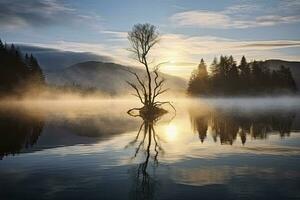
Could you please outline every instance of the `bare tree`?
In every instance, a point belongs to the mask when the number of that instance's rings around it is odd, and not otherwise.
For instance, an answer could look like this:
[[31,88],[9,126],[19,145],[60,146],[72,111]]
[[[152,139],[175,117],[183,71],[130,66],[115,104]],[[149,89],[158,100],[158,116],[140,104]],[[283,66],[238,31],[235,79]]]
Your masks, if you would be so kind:
[[145,80],[141,78],[138,74],[128,69],[129,72],[134,75],[137,81],[137,84],[132,82],[127,82],[135,91],[134,95],[138,97],[142,104],[144,105],[143,108],[134,108],[128,111],[129,113],[133,110],[143,110],[148,112],[157,111],[160,106],[164,104],[169,104],[175,111],[175,109],[171,103],[167,101],[165,102],[156,101],[156,98],[168,90],[164,88],[165,79],[161,77],[158,71],[159,64],[156,66],[152,72],[149,68],[149,63],[148,61],[150,52],[153,47],[159,40],[159,34],[156,27],[150,24],[146,23],[147,24],[138,24],[134,25],[132,29],[128,34],[128,39],[131,45],[130,51],[133,53],[135,59],[144,66],[147,75]]

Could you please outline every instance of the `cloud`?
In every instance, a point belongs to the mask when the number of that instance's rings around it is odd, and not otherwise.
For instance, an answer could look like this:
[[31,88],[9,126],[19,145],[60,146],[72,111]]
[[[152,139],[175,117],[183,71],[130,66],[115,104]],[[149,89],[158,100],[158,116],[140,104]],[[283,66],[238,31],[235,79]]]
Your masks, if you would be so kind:
[[170,18],[173,23],[180,26],[194,26],[208,28],[222,29],[233,28],[241,29],[246,28],[259,27],[268,26],[272,26],[280,24],[284,24],[300,22],[300,15],[289,16],[271,15],[258,16],[253,20],[244,20],[236,18],[224,13],[220,12],[198,10],[196,11],[189,11],[178,13],[174,15]]
[[122,64],[134,64],[133,60],[129,59],[129,52],[127,51],[125,46],[116,45],[101,43],[92,43],[82,42],[62,41],[55,41],[57,42],[49,43],[20,43],[20,42],[17,44],[24,45],[28,45],[37,47],[42,48],[50,49],[54,49],[67,52],[90,53],[111,59],[112,62],[114,62]]
[[[254,40],[250,41],[208,36],[188,36],[181,34],[165,34],[161,36],[160,41],[151,53],[152,57],[156,63],[165,61],[176,62],[195,62],[197,63],[201,57],[212,56],[218,56],[222,54],[245,55],[253,59],[274,58],[271,56],[282,56],[281,59],[285,59],[285,55],[281,54],[276,55],[275,51],[279,51],[286,48],[300,48],[300,40]],[[125,63],[135,63],[135,61],[130,58],[130,52],[126,50],[129,47],[127,43],[118,44],[92,43],[78,42],[62,41],[58,41],[50,44],[45,43],[43,44],[35,43],[34,45],[39,47],[59,49],[63,51],[84,52],[88,52],[113,58],[116,62]],[[299,56],[297,60],[300,60]]]
[[[300,22],[300,17],[299,12],[293,12],[296,11],[300,11],[300,4],[294,1],[290,0],[287,4],[280,4],[276,8],[264,9],[257,5],[246,4],[242,5],[236,5],[228,7],[223,10],[219,11],[201,10],[192,10],[176,13],[169,18],[175,24],[179,26],[198,27],[206,28],[223,29],[233,28],[238,29],[248,28],[269,26],[273,26],[281,24],[287,24]],[[282,15],[278,15],[279,12]]]
[[280,0],[279,5],[278,3],[278,8],[275,8],[276,12],[277,11],[279,7],[280,8],[280,12],[282,13],[293,14],[299,14],[300,12],[300,1],[298,0]]
[[239,5],[234,5],[226,8],[226,9],[222,12],[226,14],[247,13],[253,13],[253,12],[261,9],[262,8],[258,5],[250,4],[237,4]]
[[277,40],[273,41],[265,41],[259,42],[261,41],[243,42],[245,43],[241,45],[236,47],[243,48],[248,48],[261,49],[265,50],[270,49],[287,48],[294,47],[300,47],[300,41],[286,40]]
[[20,49],[23,53],[33,54],[36,58],[37,56],[38,61],[43,69],[44,70],[51,70],[62,69],[64,68],[80,62],[90,61],[94,61],[111,62],[112,60],[111,58],[97,54],[88,52],[82,52],[64,51],[60,49],[55,49],[47,47],[48,48],[38,47],[37,45],[33,46],[28,45],[16,44]]
[[127,41],[127,39],[128,33],[123,31],[115,31],[105,30],[101,30],[100,33],[105,34],[111,37],[110,38],[109,40],[112,41],[119,41],[117,42],[123,41]]
[[[300,40],[254,40],[250,41],[244,40],[237,40],[225,38],[206,36],[188,36],[181,34],[164,34],[161,39],[160,42],[153,52],[153,57],[158,58],[157,62],[169,61],[174,63],[169,63],[162,71],[166,70],[175,75],[188,77],[202,57],[208,64],[212,61],[214,57],[218,57],[221,55],[233,55],[238,62],[244,54],[248,60],[282,59],[283,60],[300,60],[300,56],[292,56],[286,53],[282,49],[291,48],[300,48]],[[195,63],[194,66],[189,64],[176,65],[174,64],[179,62],[186,62]]]
[[288,23],[292,23],[299,22],[300,20],[300,15],[291,16],[287,16],[271,15],[265,15],[267,16],[263,16],[257,17],[254,25],[263,26],[272,26],[278,24]]
[[[294,56],[284,53],[283,49],[290,48],[295,48],[300,49],[300,40],[254,40],[250,41],[244,40],[237,40],[226,38],[207,36],[188,36],[181,34],[163,34],[158,44],[151,53],[150,61],[152,66],[161,62],[170,62],[160,69],[164,72],[183,77],[188,77],[199,61],[202,57],[209,64],[215,56],[226,55],[233,55],[238,62],[244,54],[248,60],[282,59],[283,60],[300,60],[299,56]],[[32,44],[39,47],[60,49],[62,51],[87,52],[111,58],[113,62],[135,66],[139,64],[134,60],[130,58],[130,52],[126,50],[129,47],[127,43],[90,43],[80,42],[59,41],[49,44],[40,44],[36,43]]]
[[84,14],[78,13],[76,9],[64,4],[60,1],[52,0],[25,0],[27,1],[19,0],[0,0],[0,25],[7,29],[16,29],[22,27],[42,27],[55,24],[67,24],[71,22],[78,22],[90,20],[99,20],[99,16],[97,16],[90,14]]
[[175,23],[180,26],[195,26],[213,28],[228,26],[228,23],[229,25],[231,20],[228,16],[221,13],[209,11],[188,11],[184,12],[181,12],[176,14],[171,17],[171,20]]
[[266,40],[258,41],[254,40],[250,41],[237,40],[225,38],[206,36],[187,36],[180,34],[166,34],[162,36],[162,38],[158,48],[163,49],[167,52],[172,50],[181,51],[180,55],[188,54],[192,54],[199,55],[215,53],[216,54],[232,53],[251,50],[261,51],[278,49],[294,47],[300,47],[300,40]]
[[[300,40],[254,40],[250,41],[244,40],[237,40],[226,38],[207,36],[188,36],[181,34],[162,34],[159,44],[152,50],[152,57],[158,58],[162,61],[191,62],[196,61],[190,56],[197,56],[197,61],[203,55],[213,54],[217,55],[226,54],[232,54],[241,53],[246,55],[251,51],[255,51],[258,55],[264,52],[269,52],[273,50],[278,50],[286,48],[300,48]],[[126,50],[129,46],[125,44],[116,45],[101,43],[71,42],[69,41],[58,41],[54,43],[34,43],[34,45],[38,47],[59,49],[63,51],[84,52],[88,52],[116,58],[118,57],[122,60],[129,60],[130,52]]]
[[109,54],[104,52],[107,52],[107,46],[103,45],[105,44],[97,43],[88,43],[80,42],[60,41],[56,41],[58,42],[48,43],[33,43],[29,44],[25,43],[20,43],[18,44],[25,45],[29,45],[38,47],[42,48],[46,48],[55,49],[62,51],[82,52],[87,52],[104,55],[105,53],[108,57]]
[[114,37],[123,38],[127,38],[128,33],[123,31],[112,31],[104,30],[106,31],[101,31],[101,33],[106,34],[112,35]]

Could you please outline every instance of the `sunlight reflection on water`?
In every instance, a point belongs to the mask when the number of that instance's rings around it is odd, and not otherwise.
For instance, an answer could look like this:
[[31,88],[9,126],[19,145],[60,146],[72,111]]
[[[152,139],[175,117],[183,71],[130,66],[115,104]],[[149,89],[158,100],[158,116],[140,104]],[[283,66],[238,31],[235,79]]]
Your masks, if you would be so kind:
[[[264,199],[264,194],[254,192],[259,188],[264,191],[266,181],[273,181],[268,187],[277,192],[273,197],[298,197],[300,193],[292,189],[299,184],[300,173],[297,167],[300,163],[300,115],[300,100],[293,98],[287,98],[278,100],[263,98],[256,102],[252,99],[211,99],[193,100],[179,99],[174,102],[177,112],[176,117],[172,119],[173,113],[166,114],[158,121],[147,122],[156,141],[148,142],[153,137],[148,137],[149,132],[141,132],[139,138],[135,141],[140,125],[146,121],[128,116],[126,111],[137,103],[130,100],[73,101],[21,102],[0,103],[1,152],[0,171],[1,179],[0,183],[4,188],[0,195],[6,197],[11,197],[16,186],[20,194],[35,195],[36,199],[46,199],[54,196],[60,199],[71,197],[69,191],[75,193],[87,191],[92,192],[86,196],[101,197],[101,192],[112,190],[103,186],[108,183],[115,189],[125,184],[120,194],[111,193],[111,198],[116,199],[129,196],[129,184],[136,184],[131,178],[138,175],[146,179],[148,184],[156,187],[154,182],[158,181],[161,185],[157,193],[159,198],[171,198],[172,194],[168,191],[176,191],[185,194],[197,194],[200,188],[202,193],[214,190],[203,186],[218,186],[220,191],[227,187],[227,195],[239,194]],[[38,186],[26,186],[22,183],[28,183],[33,180],[39,182]],[[37,193],[38,190],[48,191],[49,196],[45,198]],[[138,154],[137,149],[144,134],[146,136]],[[287,182],[283,189],[279,190],[281,180]],[[93,190],[93,185],[102,186],[99,191]],[[238,182],[243,186],[237,190],[232,188],[236,187]],[[67,180],[72,180],[72,187],[67,186]],[[49,182],[53,181],[54,189],[49,188]],[[9,199],[17,199],[21,196],[16,196]],[[251,190],[244,190],[251,185]],[[254,189],[253,183],[257,184]]]

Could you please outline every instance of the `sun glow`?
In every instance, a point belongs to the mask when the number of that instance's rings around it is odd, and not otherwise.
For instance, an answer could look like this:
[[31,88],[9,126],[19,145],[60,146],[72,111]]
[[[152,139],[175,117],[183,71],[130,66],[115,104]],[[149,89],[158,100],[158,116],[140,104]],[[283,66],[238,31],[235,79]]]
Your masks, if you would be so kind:
[[185,79],[189,77],[192,71],[196,68],[197,64],[195,63],[184,63],[173,61],[169,61],[169,62],[163,65],[160,69],[163,73],[169,74],[171,75],[178,76]]
[[172,141],[176,140],[178,133],[178,131],[176,125],[172,124],[168,124],[170,125],[166,126],[165,132],[166,134],[166,138],[171,141]]

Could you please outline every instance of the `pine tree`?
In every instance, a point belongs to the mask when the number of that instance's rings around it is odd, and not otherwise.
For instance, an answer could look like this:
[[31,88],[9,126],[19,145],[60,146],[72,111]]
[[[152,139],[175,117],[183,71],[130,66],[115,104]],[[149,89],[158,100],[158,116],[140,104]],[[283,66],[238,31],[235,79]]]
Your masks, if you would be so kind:
[[188,85],[188,93],[193,94],[207,94],[208,90],[208,76],[207,67],[203,59],[201,59],[200,64],[199,64],[197,69],[193,71]]
[[215,56],[211,65],[211,77],[213,78],[218,76],[220,72],[219,73],[219,68],[218,61],[216,57]]
[[282,66],[280,66],[279,70],[277,72],[278,76],[277,77],[278,79],[274,81],[277,81],[279,85],[279,88],[283,90],[287,90],[292,92],[296,92],[297,91],[297,87],[294,79],[289,68]]
[[250,85],[251,75],[251,70],[249,64],[248,64],[246,59],[244,55],[241,59],[240,64],[238,67],[239,71],[239,90],[242,90],[244,94],[249,92]]
[[269,67],[262,61],[254,61],[250,63],[247,63],[246,59],[243,55],[239,67],[232,56],[220,56],[219,62],[215,57],[211,65],[211,73],[208,75],[205,62],[201,59],[199,66],[192,74],[189,82],[188,93],[194,95],[204,94],[209,95],[231,95],[236,94],[240,95],[277,94],[280,92],[291,92],[295,93],[298,89],[295,81],[289,68],[282,66],[277,70],[271,71]]
[[4,49],[4,45],[1,39],[0,40],[0,50],[3,50]]
[[230,56],[228,62],[229,69],[227,77],[228,87],[227,91],[229,94],[233,94],[238,93],[238,89],[239,75],[238,68],[235,61],[234,60],[232,56]]
[[44,78],[43,73],[37,61],[33,56],[31,53],[29,60],[29,64],[32,76],[33,82],[36,84],[40,85],[44,84],[45,79]]
[[247,62],[245,57],[243,56],[241,60],[240,65],[238,67],[240,71],[241,78],[244,79],[249,79],[250,77],[251,71],[248,63]]
[[24,92],[25,88],[27,84],[34,85],[42,85],[45,83],[43,73],[36,59],[32,55],[29,57],[27,53],[24,57],[21,52],[13,43],[9,46],[6,44],[3,45],[2,41],[0,39],[0,95],[19,95]]

